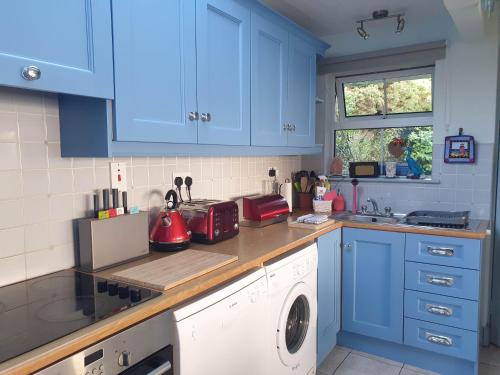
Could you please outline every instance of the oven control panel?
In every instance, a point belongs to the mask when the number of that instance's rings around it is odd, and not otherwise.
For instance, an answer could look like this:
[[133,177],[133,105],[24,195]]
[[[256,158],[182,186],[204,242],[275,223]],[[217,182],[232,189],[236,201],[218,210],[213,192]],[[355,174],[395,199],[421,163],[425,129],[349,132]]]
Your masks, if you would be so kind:
[[[172,339],[173,335],[171,331],[172,313],[167,311],[134,326],[65,359],[36,373],[40,375],[51,375],[76,374],[94,375],[117,374],[132,368],[144,366],[150,357],[161,369],[167,370],[161,373],[169,374],[168,369],[172,369]],[[163,363],[159,363],[158,359],[154,358],[160,350],[168,348],[169,357],[162,358]]]

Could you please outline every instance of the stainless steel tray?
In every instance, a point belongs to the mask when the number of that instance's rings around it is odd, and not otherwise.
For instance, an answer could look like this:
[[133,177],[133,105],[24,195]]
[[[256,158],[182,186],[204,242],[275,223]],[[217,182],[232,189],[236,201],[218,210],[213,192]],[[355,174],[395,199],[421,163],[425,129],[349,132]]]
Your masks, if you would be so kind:
[[416,211],[412,212],[406,216],[406,224],[413,225],[436,226],[449,227],[462,228],[466,228],[469,223],[469,217],[470,211],[450,212],[452,211]]

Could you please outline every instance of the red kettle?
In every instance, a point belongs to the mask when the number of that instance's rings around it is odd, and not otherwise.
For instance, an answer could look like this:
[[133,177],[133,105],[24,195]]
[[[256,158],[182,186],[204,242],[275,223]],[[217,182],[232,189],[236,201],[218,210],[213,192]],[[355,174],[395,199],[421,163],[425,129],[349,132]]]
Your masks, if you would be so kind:
[[191,233],[188,229],[182,216],[176,209],[178,204],[177,193],[173,190],[169,190],[165,195],[166,206],[164,211],[160,212],[150,233],[150,245],[154,250],[165,251],[174,251],[183,250],[189,247],[191,235]]

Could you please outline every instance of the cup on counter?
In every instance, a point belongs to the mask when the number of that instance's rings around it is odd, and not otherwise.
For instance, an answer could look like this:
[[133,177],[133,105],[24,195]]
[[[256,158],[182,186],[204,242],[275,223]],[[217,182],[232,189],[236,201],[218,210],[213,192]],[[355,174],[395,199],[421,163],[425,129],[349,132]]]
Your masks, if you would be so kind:
[[303,210],[312,209],[313,207],[313,197],[314,197],[312,193],[300,192],[298,192],[298,208]]
[[396,176],[396,172],[397,162],[387,162],[386,161],[385,166],[386,177],[391,178],[397,177]]

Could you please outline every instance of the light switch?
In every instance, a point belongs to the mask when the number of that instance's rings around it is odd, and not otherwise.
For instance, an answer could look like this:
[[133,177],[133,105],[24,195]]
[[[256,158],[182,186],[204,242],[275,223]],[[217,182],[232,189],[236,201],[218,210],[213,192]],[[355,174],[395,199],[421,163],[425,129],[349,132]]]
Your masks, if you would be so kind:
[[118,163],[110,163],[110,167],[111,189],[117,189],[120,191],[126,191],[127,189],[126,163],[116,162]]

